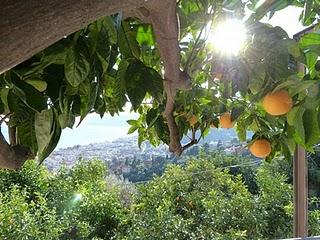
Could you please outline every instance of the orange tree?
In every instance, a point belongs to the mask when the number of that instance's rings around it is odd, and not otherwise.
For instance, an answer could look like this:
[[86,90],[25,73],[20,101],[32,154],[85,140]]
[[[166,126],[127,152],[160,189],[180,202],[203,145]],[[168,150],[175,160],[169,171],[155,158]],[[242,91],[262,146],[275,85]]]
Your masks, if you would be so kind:
[[[297,142],[309,150],[319,139],[318,113],[319,97],[318,88],[319,66],[318,62],[320,35],[315,32],[304,35],[298,42],[290,38],[283,29],[262,23],[259,20],[267,14],[271,17],[277,11],[291,5],[301,7],[301,19],[305,25],[312,25],[317,19],[319,8],[317,1],[268,1],[264,2],[253,0],[244,2],[235,0],[221,1],[206,0],[124,1],[63,1],[51,0],[44,3],[34,0],[23,3],[7,0],[3,5],[0,13],[1,33],[0,53],[2,57],[0,67],[0,103],[1,123],[8,123],[9,143],[0,133],[0,168],[19,169],[27,159],[37,156],[40,162],[46,158],[58,143],[62,129],[69,127],[80,124],[87,114],[95,112],[102,116],[106,113],[113,115],[122,111],[125,104],[130,101],[133,109],[140,114],[139,119],[129,121],[130,126],[129,132],[139,131],[138,144],[147,139],[155,145],[161,142],[168,144],[171,152],[180,155],[185,149],[199,141],[195,131],[200,131],[200,138],[207,134],[211,125],[218,126],[219,116],[230,112],[229,122],[234,124],[241,141],[246,140],[246,129],[256,132],[252,140],[264,139],[271,143],[271,157],[280,152],[288,156],[292,154]],[[247,36],[245,45],[237,57],[226,57],[213,50],[207,42],[208,30],[227,18],[244,19],[246,7],[253,12],[246,20]],[[266,95],[277,95],[278,90],[289,98],[284,103],[282,97],[259,103]],[[180,139],[191,131],[190,142],[182,147]],[[308,74],[298,73],[297,63],[305,64]],[[280,116],[273,116],[266,112],[262,105],[270,107]]]

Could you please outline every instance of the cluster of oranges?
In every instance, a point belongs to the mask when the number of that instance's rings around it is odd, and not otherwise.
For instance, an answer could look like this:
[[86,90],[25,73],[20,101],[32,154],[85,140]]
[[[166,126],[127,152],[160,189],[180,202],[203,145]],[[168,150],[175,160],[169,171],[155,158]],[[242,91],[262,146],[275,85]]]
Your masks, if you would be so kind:
[[[263,98],[262,103],[263,107],[267,113],[273,116],[278,116],[283,115],[289,112],[292,107],[293,103],[292,99],[289,94],[286,90],[280,90],[278,91],[269,93]],[[272,151],[271,144],[267,139],[261,138],[255,140],[249,147],[249,151],[255,156],[260,158],[264,158],[268,156]],[[232,128],[235,123],[232,119],[230,113],[226,112],[221,115],[219,119],[219,123],[222,128]],[[191,126],[194,126],[198,121],[197,117],[194,114],[188,121]],[[218,127],[212,123],[210,128],[214,128]]]

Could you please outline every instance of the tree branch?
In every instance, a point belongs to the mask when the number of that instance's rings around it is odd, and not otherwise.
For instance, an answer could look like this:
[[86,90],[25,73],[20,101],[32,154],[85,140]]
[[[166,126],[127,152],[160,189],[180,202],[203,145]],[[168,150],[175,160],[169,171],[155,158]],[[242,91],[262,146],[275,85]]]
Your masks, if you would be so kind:
[[191,88],[191,82],[188,75],[180,70],[180,50],[178,41],[179,29],[179,25],[176,10],[176,0],[162,0],[164,1],[151,2],[147,2],[143,8],[139,8],[136,13],[138,17],[145,21],[152,23],[155,34],[158,47],[163,62],[164,70],[164,87],[167,98],[166,101],[166,107],[163,114],[167,121],[170,134],[170,139],[169,150],[179,156],[182,153],[183,149],[181,145],[179,131],[173,115],[175,99],[176,94],[178,90],[185,90]]
[[16,132],[16,126],[10,126],[9,124],[8,128],[9,138],[10,145],[13,146],[17,145]]
[[202,132],[199,138],[197,140],[196,137],[196,130],[194,127],[192,130],[192,137],[189,143],[183,146],[182,149],[183,151],[196,144],[199,142],[202,136]]
[[25,161],[31,157],[31,153],[29,149],[20,145],[16,145],[12,147],[8,144],[3,135],[0,128],[0,168],[2,168],[14,170],[21,168]]
[[[180,70],[180,51],[178,42],[179,26],[176,11],[176,0],[94,0],[49,0],[45,1],[35,0],[26,0],[22,1],[10,0],[3,0],[1,4],[0,13],[0,56],[7,56],[1,59],[0,66],[0,74],[26,60],[47,47],[66,36],[80,29],[101,17],[119,12],[139,17],[144,21],[152,23],[153,25],[158,47],[163,62],[164,70],[164,87],[167,98],[166,107],[163,113],[167,121],[170,132],[170,142],[169,147],[170,151],[178,155],[182,153],[183,149],[180,142],[180,138],[178,128],[173,115],[175,97],[178,90],[185,90],[191,88],[191,82],[188,75]],[[2,146],[6,146],[3,141]]]
[[[104,16],[111,15],[122,11],[126,11],[137,8],[145,4],[146,0],[62,0],[6,0],[2,0],[0,11],[0,56],[4,56],[0,62],[0,74],[8,70],[31,57],[66,36],[84,27],[90,23]],[[148,2],[156,2],[153,0],[148,0]]]

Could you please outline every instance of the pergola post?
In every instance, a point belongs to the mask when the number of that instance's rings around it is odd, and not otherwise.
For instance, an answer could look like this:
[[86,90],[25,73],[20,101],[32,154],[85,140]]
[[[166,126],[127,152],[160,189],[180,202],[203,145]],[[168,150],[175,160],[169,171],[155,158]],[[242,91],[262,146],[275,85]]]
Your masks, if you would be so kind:
[[[293,176],[294,198],[294,220],[293,218],[294,225],[293,229],[294,237],[299,237],[303,238],[308,236],[308,166],[306,156],[306,152],[301,146],[297,145],[295,153],[293,159]],[[310,26],[310,27],[300,32],[296,33],[293,37],[295,40],[299,40],[303,35],[313,30],[314,26]],[[298,70],[304,73],[305,69],[304,65],[300,63],[298,66]]]
[[308,210],[308,170],[305,150],[301,146],[297,146],[296,149],[293,160],[293,175],[294,197],[294,227],[293,229],[294,233],[294,237],[307,237],[308,235],[307,221],[308,217],[307,218]]

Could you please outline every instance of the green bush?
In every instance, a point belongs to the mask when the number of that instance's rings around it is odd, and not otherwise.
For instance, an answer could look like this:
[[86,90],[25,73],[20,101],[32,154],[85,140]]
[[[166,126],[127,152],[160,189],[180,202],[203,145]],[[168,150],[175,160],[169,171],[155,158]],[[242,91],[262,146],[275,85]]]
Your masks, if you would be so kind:
[[107,170],[105,164],[101,161],[81,161],[71,169],[61,168],[59,172],[51,174],[42,166],[38,167],[35,163],[31,161],[27,163],[21,171],[14,172],[2,170],[0,173],[1,180],[0,187],[4,193],[0,195],[0,239],[74,239],[78,240],[83,239],[109,239],[113,238],[117,231],[125,220],[126,209],[121,198],[120,188],[109,188],[113,183],[109,183],[105,181]]
[[4,193],[0,193],[0,239],[20,239],[18,240],[31,239],[39,240],[48,239],[57,239],[68,227],[68,223],[62,218],[58,218],[54,209],[48,207],[47,200],[41,194],[37,194],[32,201],[26,188],[21,188],[17,186],[13,186],[11,189]]
[[[162,176],[155,179],[146,185],[140,187],[140,193],[139,198],[133,207],[131,224],[124,239],[248,239],[259,239],[283,237],[290,235],[291,228],[290,224],[291,216],[284,211],[291,200],[291,187],[285,183],[285,177],[281,175],[270,176],[265,169],[258,172],[257,181],[260,189],[257,195],[250,194],[240,175],[235,177],[229,173],[229,171],[216,168],[211,161],[203,159],[189,161],[185,168],[171,165]],[[278,228],[274,226],[273,222],[278,224]]]
[[[287,164],[276,158],[272,163],[263,162],[258,166],[249,164],[252,159],[215,153],[208,155],[202,155],[187,162],[186,166],[169,165],[164,174],[145,184],[140,184],[137,188],[109,173],[103,161],[81,161],[70,170],[63,166],[57,173],[51,173],[43,166],[39,166],[30,160],[19,172],[0,170],[0,239],[36,239],[79,240],[96,239],[119,239],[123,240],[148,239],[182,240],[187,239],[269,239],[292,237],[293,216],[292,189],[290,182],[290,175],[286,174]],[[313,197],[309,203],[309,235],[320,235],[320,221],[319,198]],[[242,166],[234,167],[240,163]]]

